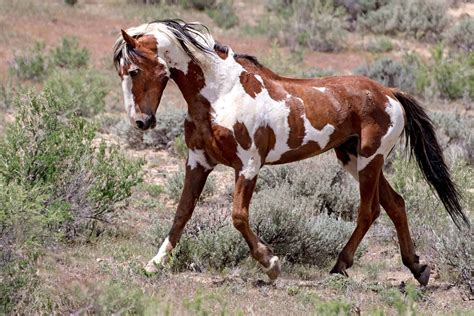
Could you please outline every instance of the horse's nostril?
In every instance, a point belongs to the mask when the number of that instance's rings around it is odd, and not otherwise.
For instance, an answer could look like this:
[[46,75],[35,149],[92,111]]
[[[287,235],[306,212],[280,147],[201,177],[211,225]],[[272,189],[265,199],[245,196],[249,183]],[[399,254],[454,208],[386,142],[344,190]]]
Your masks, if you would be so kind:
[[137,119],[136,124],[139,129],[144,129],[145,127],[145,123],[143,121],[139,120],[138,121]]

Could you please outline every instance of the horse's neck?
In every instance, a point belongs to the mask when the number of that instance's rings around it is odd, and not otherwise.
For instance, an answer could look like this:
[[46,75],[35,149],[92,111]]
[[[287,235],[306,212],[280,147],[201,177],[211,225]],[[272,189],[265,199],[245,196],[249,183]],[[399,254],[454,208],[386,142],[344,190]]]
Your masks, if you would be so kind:
[[[239,81],[239,76],[242,71],[242,67],[235,60],[231,54],[224,60],[217,56],[212,59],[206,61],[199,64],[193,61],[189,60],[187,67],[180,69],[171,69],[171,77],[175,82],[179,88],[188,104],[188,110],[191,116],[196,116],[193,114],[201,114],[205,111],[209,112],[213,103],[220,98],[228,94]],[[194,118],[198,120],[200,115]],[[207,114],[202,117],[209,117]]]

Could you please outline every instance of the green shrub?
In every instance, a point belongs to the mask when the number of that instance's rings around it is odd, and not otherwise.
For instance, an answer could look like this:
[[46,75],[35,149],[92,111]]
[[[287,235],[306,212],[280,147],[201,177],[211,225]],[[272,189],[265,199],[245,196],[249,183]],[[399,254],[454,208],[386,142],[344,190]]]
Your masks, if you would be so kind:
[[389,57],[382,57],[367,65],[356,68],[354,72],[357,74],[366,76],[388,87],[397,87],[408,92],[417,92],[416,81],[416,70],[407,66],[407,64],[399,61],[394,60]]
[[[183,154],[186,156],[182,151],[185,144],[180,142],[184,140],[184,120],[186,115],[186,111],[182,109],[172,108],[168,108],[164,110],[159,110],[156,114],[157,120],[157,124],[155,128],[146,132],[139,130],[131,125],[128,119],[119,121],[113,128],[114,132],[124,139],[129,147],[140,150],[147,148],[156,149],[166,149],[173,145],[172,151],[179,150],[179,152],[174,152],[179,155]],[[173,146],[179,146],[180,148],[175,147]]]
[[459,55],[445,56],[442,46],[437,46],[432,52],[431,57],[432,55],[433,65],[429,68],[433,71],[430,74],[433,78],[431,83],[436,94],[443,98],[454,99],[462,98],[465,95],[474,98],[474,52],[469,53],[467,56],[463,55]]
[[103,111],[105,107],[105,97],[107,93],[103,77],[101,74],[91,70],[71,70],[69,71],[55,71],[46,81],[44,85],[45,90],[49,91],[53,95],[59,96],[58,101],[62,103],[61,107],[67,116],[73,114],[85,117],[91,117]]
[[[179,202],[180,197],[184,186],[185,172],[182,170],[180,170],[168,177],[166,185],[166,191],[170,198],[176,202]],[[205,199],[213,195],[216,190],[216,186],[214,178],[211,174],[207,180],[201,195],[201,199]]]
[[13,107],[14,101],[15,91],[19,88],[21,89],[21,87],[16,87],[18,86],[14,85],[11,81],[8,81],[4,84],[0,84],[0,110],[3,111],[7,111]]
[[59,232],[70,238],[82,233],[80,229],[93,230],[96,221],[107,221],[111,212],[115,210],[116,204],[129,196],[131,188],[140,180],[136,175],[140,164],[130,162],[116,149],[100,144],[97,149],[91,144],[95,133],[95,127],[80,117],[73,116],[69,118],[64,116],[63,103],[59,101],[57,96],[47,93],[39,96],[32,95],[19,102],[16,123],[7,129],[0,151],[1,162],[0,167],[0,178],[7,184],[15,184],[38,190],[38,195],[47,197],[44,207],[48,212],[44,213],[46,218],[58,218],[58,227],[55,231]]
[[67,115],[59,96],[52,94],[50,91],[39,95],[30,94],[18,100],[18,105],[15,123],[8,126],[0,145],[0,244],[8,246],[0,259],[2,286],[1,285],[2,308],[9,310],[21,302],[27,305],[32,296],[31,289],[36,286],[36,277],[28,274],[30,270],[35,271],[35,260],[42,252],[44,247],[53,247],[62,241],[77,241],[93,239],[102,232],[102,223],[109,222],[121,208],[124,202],[131,194],[131,190],[139,181],[140,162],[133,162],[128,159],[115,148],[108,147],[104,143],[94,146],[95,127],[83,118],[75,115]]
[[357,22],[360,29],[376,33],[389,34],[404,33],[419,39],[437,40],[440,36],[447,25],[449,21],[447,14],[447,5],[444,1],[436,0],[424,1],[426,0],[410,0],[406,1],[402,0],[390,1],[386,0],[380,1],[373,1],[369,0],[360,2],[361,7],[359,16],[357,18]]
[[124,139],[128,147],[133,149],[140,150],[144,149],[148,146],[144,142],[143,138],[145,133],[138,129],[133,127],[128,119],[122,119],[116,123],[112,130],[115,133],[121,138]]
[[[266,203],[261,201],[262,197],[257,197],[251,207],[251,218],[252,226],[257,234],[274,249],[275,254],[284,257],[291,263],[308,263],[322,267],[333,262],[353,231],[354,225],[350,223],[335,219],[325,214],[315,215],[310,215],[297,208],[285,208],[279,205],[284,199],[279,199],[274,204],[268,197],[269,208],[258,207]],[[170,264],[174,270],[193,269],[211,269],[220,270],[235,266],[249,255],[248,247],[243,238],[231,223],[229,216],[230,210],[225,213],[221,210],[230,208],[230,204],[226,206],[212,204],[208,204],[197,209],[194,216],[188,224],[180,242],[173,252]],[[169,228],[169,224],[159,223],[157,236],[164,236]],[[264,194],[270,194],[274,197],[283,192],[273,190]],[[362,254],[359,250],[358,255]]]
[[78,0],[64,0],[64,1],[67,5],[74,6],[76,4]]
[[89,51],[85,48],[79,48],[78,42],[76,38],[72,38],[64,37],[61,46],[52,49],[46,52],[44,43],[36,42],[33,48],[22,54],[15,55],[14,60],[10,68],[10,72],[18,78],[22,80],[33,80],[40,81],[48,77],[49,74],[57,67],[75,69],[85,67],[89,60]]
[[435,235],[435,248],[440,255],[439,257],[442,264],[449,269],[450,279],[459,284],[465,285],[467,292],[473,290],[472,278],[474,271],[472,264],[474,257],[474,248],[472,244],[472,239],[469,231],[461,232],[455,228],[450,227],[443,230],[442,234],[438,235]]
[[286,11],[293,2],[293,0],[265,0],[265,5],[267,9],[271,11],[280,12],[280,13]]
[[[273,248],[276,254],[285,258],[289,263],[304,263],[322,266],[332,263],[353,231],[354,225],[337,217],[351,217],[358,203],[357,194],[354,189],[354,181],[346,179],[336,164],[332,164],[328,158],[290,165],[274,167],[262,170],[258,185],[250,206],[250,217],[251,225],[256,233]],[[187,226],[181,242],[173,252],[171,267],[176,270],[191,269],[214,269],[219,270],[236,265],[249,255],[249,250],[243,238],[233,226],[230,216],[232,203],[226,199],[210,199],[203,205],[198,205],[194,215]],[[175,197],[182,190],[183,172],[173,175],[170,179],[168,190]],[[168,232],[169,224],[159,224],[157,236],[161,238]],[[356,254],[361,255],[364,247]]]
[[144,134],[143,140],[146,146],[159,149],[168,147],[177,137],[184,134],[184,119],[186,115],[186,111],[182,109],[169,108],[164,110],[156,112],[157,119],[157,123],[156,127],[152,130]]
[[289,193],[289,187],[284,186],[279,188],[260,191],[255,197],[252,204],[252,222],[257,234],[274,249],[275,253],[285,257],[288,262],[295,263],[306,263],[323,267],[332,262],[349,238],[354,228],[353,224],[339,220],[329,216],[325,213],[319,213],[306,204],[304,198],[298,198]]
[[69,311],[79,311],[89,315],[107,315],[119,313],[126,315],[133,315],[170,314],[170,306],[164,302],[162,297],[150,291],[144,291],[142,287],[135,282],[130,282],[130,279],[118,279],[114,277],[110,277],[96,282],[89,282],[85,284],[82,280],[74,279],[61,285],[58,289],[56,284],[51,284],[54,280],[48,280],[49,284],[42,284],[41,288],[35,293],[38,297],[32,306],[26,306],[20,311],[26,311],[25,314],[33,314],[39,310],[45,313],[52,314],[63,314]]
[[225,29],[229,29],[233,27],[238,24],[238,18],[233,8],[233,0],[223,0],[218,2],[215,6],[207,11],[208,14],[218,26]]
[[467,16],[463,18],[446,32],[444,36],[446,42],[450,47],[454,47],[460,50],[467,52],[472,52],[474,49],[474,17]]
[[344,9],[335,7],[331,1],[317,0],[305,0],[297,2],[291,1],[287,6],[284,1],[270,1],[275,4],[266,5],[271,10],[259,20],[258,26],[252,29],[252,32],[262,33],[275,39],[282,44],[287,45],[293,50],[298,50],[301,48],[308,48],[319,51],[340,51],[344,46],[344,42],[346,35],[345,26],[346,28]]
[[392,42],[389,38],[385,37],[379,37],[369,42],[365,45],[365,49],[371,52],[378,53],[383,53],[388,52],[393,50],[394,46]]
[[291,7],[291,15],[287,18],[283,18],[282,28],[279,30],[284,40],[285,44],[289,45],[292,49],[296,49],[300,47],[307,47],[313,50],[326,52],[335,51],[340,51],[343,47],[346,34],[344,18],[344,11],[334,7],[330,1],[325,2],[320,0],[315,1],[306,0],[293,3]]
[[444,112],[431,112],[430,117],[437,128],[438,138],[442,146],[446,149],[451,146],[455,146],[459,147],[459,150],[463,159],[469,162],[474,162],[474,137],[471,132],[474,128],[474,120],[472,117],[453,112]]
[[337,218],[349,219],[353,219],[358,207],[359,201],[358,187],[357,184],[348,173],[343,170],[330,156],[327,155],[295,163],[288,166],[268,167],[267,171],[265,167],[261,172],[257,184],[257,190],[263,190],[270,188],[286,187],[289,195],[287,202],[281,201],[282,204],[287,204],[294,200],[305,210],[311,214],[327,213]]
[[188,149],[185,140],[184,135],[181,135],[176,137],[173,143],[172,150],[175,155],[184,160],[185,159],[187,158],[188,154]]
[[77,38],[71,37],[63,37],[61,46],[55,48],[51,50],[51,63],[56,66],[66,68],[78,68],[83,67],[87,65],[89,60],[89,51],[85,48],[79,48],[79,46]]
[[45,47],[44,43],[36,42],[34,47],[22,54],[15,55],[13,63],[10,67],[10,72],[14,75],[20,79],[25,80],[40,80],[44,79],[47,75],[49,70],[48,58],[45,52]]
[[263,57],[262,63],[270,68],[271,70],[280,75],[294,77],[311,78],[334,75],[336,73],[331,69],[326,69],[314,67],[308,67],[304,62],[304,55],[302,51],[294,52],[290,54],[282,54],[279,46],[275,43],[273,43],[271,52]]
[[217,0],[177,0],[183,7],[187,8],[191,8],[202,11],[208,9],[212,9],[216,6],[217,2]]
[[164,188],[163,186],[159,184],[141,183],[139,187],[139,189],[141,189],[145,191],[152,197],[158,197],[164,192]]
[[392,87],[397,87],[407,92],[414,93],[430,97],[437,97],[449,99],[458,99],[466,96],[470,98],[474,97],[474,53],[470,53],[466,56],[460,55],[456,55],[446,56],[441,45],[432,50],[431,59],[425,62],[418,54],[406,54],[400,62],[387,57],[383,57],[365,66],[360,66],[354,70],[355,73],[367,76],[385,85]]

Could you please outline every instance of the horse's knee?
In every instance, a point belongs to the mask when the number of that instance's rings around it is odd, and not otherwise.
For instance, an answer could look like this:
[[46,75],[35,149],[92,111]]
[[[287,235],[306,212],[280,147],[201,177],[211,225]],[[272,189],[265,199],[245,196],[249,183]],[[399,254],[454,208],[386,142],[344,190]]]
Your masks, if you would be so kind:
[[248,217],[242,214],[238,213],[234,214],[232,214],[232,219],[233,225],[237,230],[241,231],[245,229],[248,225]]

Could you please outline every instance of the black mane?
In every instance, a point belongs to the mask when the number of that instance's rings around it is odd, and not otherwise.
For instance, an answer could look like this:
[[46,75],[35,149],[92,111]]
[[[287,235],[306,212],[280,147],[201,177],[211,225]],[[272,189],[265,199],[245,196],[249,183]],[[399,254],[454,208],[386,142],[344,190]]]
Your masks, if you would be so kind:
[[205,25],[196,23],[187,23],[180,19],[166,19],[164,20],[156,20],[150,23],[160,23],[166,25],[173,33],[183,49],[186,53],[192,59],[196,62],[199,62],[189,49],[185,43],[186,41],[190,43],[197,49],[205,53],[210,54],[216,54],[213,50],[207,47],[200,42],[194,38],[197,36],[201,38],[205,41],[206,40],[195,26],[203,27],[209,34],[209,29]]
[[246,54],[236,54],[235,57],[236,59],[240,58],[245,59],[249,61],[259,68],[263,68],[264,67],[258,60],[255,56]]
[[[256,57],[251,55],[245,54],[235,54],[234,57],[236,59],[245,59],[249,61],[259,68],[263,68],[264,66],[260,63]],[[216,41],[214,47],[215,50],[219,52],[223,53],[227,55],[229,51],[229,47],[220,43]]]

